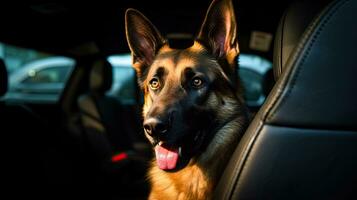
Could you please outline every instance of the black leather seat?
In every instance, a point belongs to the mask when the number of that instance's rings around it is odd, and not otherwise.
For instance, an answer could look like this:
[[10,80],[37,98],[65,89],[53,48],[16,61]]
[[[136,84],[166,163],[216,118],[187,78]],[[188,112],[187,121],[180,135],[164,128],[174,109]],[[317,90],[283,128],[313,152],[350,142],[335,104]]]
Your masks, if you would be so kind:
[[[316,14],[310,11],[310,5],[317,2],[307,1],[302,4],[296,4],[287,11],[280,27],[281,35],[277,37],[278,54],[275,59],[275,74],[278,80],[265,103],[253,120],[238,146],[222,176],[215,192],[215,199],[357,199],[357,77],[357,55],[356,51],[357,37],[357,0],[337,0],[325,6],[326,1],[321,3],[323,10],[316,9]],[[290,34],[294,34],[294,30],[297,35],[285,37]],[[289,41],[289,37],[295,38],[295,41]],[[293,48],[285,48],[290,44]]]
[[122,117],[122,107],[120,103],[116,98],[107,96],[105,93],[111,88],[112,82],[112,66],[106,60],[98,60],[93,63],[89,78],[89,92],[81,96],[78,101],[78,105],[81,113],[81,119],[88,145],[94,156],[101,162],[105,162],[109,161],[115,153],[126,152],[132,150],[132,143],[130,138],[126,131],[124,115]]

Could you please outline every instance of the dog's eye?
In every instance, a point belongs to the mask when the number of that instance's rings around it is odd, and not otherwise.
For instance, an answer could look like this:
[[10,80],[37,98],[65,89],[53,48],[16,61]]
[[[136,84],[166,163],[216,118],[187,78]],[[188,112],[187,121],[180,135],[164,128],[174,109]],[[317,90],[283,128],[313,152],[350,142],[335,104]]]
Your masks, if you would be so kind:
[[200,88],[203,84],[203,80],[201,78],[197,77],[196,77],[192,79],[192,83],[191,83],[194,88]]
[[158,79],[157,78],[153,78],[149,83],[149,85],[152,90],[156,90],[160,88],[160,83]]

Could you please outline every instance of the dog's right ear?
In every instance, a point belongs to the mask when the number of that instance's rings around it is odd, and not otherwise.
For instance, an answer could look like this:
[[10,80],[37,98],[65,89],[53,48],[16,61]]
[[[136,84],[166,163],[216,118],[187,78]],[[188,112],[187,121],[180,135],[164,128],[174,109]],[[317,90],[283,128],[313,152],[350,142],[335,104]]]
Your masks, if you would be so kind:
[[159,32],[156,28],[143,14],[138,11],[134,9],[127,9],[125,16],[125,20],[126,36],[128,44],[132,54],[133,67],[134,67],[138,75],[139,81],[142,79],[147,69],[152,63],[156,54],[159,49],[164,43],[165,41]]

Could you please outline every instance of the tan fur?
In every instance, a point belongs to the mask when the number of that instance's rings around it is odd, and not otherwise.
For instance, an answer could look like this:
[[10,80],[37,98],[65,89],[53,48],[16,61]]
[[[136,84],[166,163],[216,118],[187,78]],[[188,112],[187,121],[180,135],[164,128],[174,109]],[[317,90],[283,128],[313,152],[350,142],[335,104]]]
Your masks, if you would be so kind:
[[195,41],[193,45],[189,48],[191,52],[198,53],[202,52],[203,50],[204,52],[204,47],[196,41]]

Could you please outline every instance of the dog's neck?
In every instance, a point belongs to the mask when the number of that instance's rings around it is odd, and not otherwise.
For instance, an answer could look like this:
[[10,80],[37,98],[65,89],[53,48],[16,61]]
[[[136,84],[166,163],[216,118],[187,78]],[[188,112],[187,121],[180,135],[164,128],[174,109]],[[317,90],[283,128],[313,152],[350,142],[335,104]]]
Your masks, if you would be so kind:
[[243,134],[242,131],[245,130],[246,117],[241,115],[237,115],[236,117],[232,118],[226,123],[214,134],[213,138],[207,147],[204,153],[199,156],[195,162],[196,165],[201,166],[206,166],[204,170],[211,174],[215,174],[215,176],[211,177],[213,182],[217,182],[217,180],[220,176],[225,166],[232,154],[239,140]]

